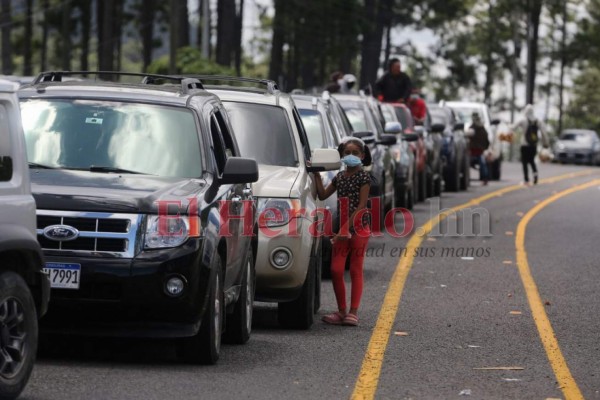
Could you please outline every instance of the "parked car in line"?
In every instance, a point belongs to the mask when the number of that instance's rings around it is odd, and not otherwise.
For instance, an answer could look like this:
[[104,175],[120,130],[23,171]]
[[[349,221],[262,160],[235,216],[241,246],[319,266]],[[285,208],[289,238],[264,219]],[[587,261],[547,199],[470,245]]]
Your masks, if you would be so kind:
[[468,142],[464,132],[464,123],[459,121],[456,117],[452,109],[443,105],[428,105],[432,120],[432,129],[441,131],[444,141],[441,154],[444,161],[444,177],[445,189],[449,191],[467,190],[470,182],[470,160],[468,146]]
[[[203,76],[202,80],[215,84],[208,87],[211,92],[217,94],[224,103],[231,120],[243,155],[256,159],[259,165],[260,177],[253,189],[260,213],[265,213],[269,218],[260,221],[256,249],[256,298],[261,301],[278,302],[278,319],[281,326],[305,330],[312,326],[315,314],[320,307],[320,296],[322,257],[321,239],[311,234],[310,227],[323,217],[314,211],[324,204],[318,198],[311,172],[337,170],[341,167],[338,150],[327,148],[312,149],[299,113],[290,95],[280,92],[274,81],[231,77]],[[232,85],[248,84],[254,87]]]
[[565,129],[561,134],[553,145],[554,160],[561,163],[577,163],[595,165],[600,165],[600,140],[596,131],[581,129]]
[[63,76],[78,75],[77,71],[40,73],[33,84],[19,91],[34,196],[37,202],[37,237],[43,249],[52,288],[52,306],[43,325],[46,332],[93,335],[179,338],[181,354],[189,362],[215,364],[221,352],[221,337],[235,343],[245,343],[251,335],[255,272],[249,231],[255,226],[255,210],[243,202],[253,198],[249,184],[259,179],[256,160],[242,158],[226,112],[218,97],[204,90],[199,80],[172,76],[110,72],[110,78],[132,77],[142,83],[129,84],[102,81],[103,74],[97,73],[98,81],[62,83]]
[[489,140],[491,144],[491,159],[488,163],[488,169],[491,180],[501,180],[501,168],[503,157],[503,143],[500,139],[496,128],[500,121],[492,118],[488,107],[485,103],[449,101],[444,104],[453,109],[459,120],[464,123],[464,130],[469,129],[472,123],[472,113],[477,112],[480,116],[485,128],[488,132]]
[[[306,131],[311,149],[320,148],[329,148],[337,150],[340,143],[339,137],[332,116],[328,110],[326,101],[319,97],[300,95],[292,96],[297,108]],[[332,251],[331,236],[324,235],[321,240],[322,252],[322,277],[326,278],[330,277],[330,271]],[[324,207],[330,214],[332,225],[332,232],[337,232],[339,228],[337,194],[335,193],[322,202]],[[330,184],[338,171],[331,170],[321,173],[323,183],[325,187]]]
[[353,129],[353,135],[362,139],[369,147],[373,160],[372,166],[366,168],[376,179],[371,185],[370,198],[379,197],[380,207],[380,226],[383,227],[385,213],[394,207],[396,196],[396,163],[392,156],[389,147],[397,143],[396,134],[385,134],[380,117],[374,109],[372,104],[369,96],[349,94],[335,94],[334,96],[340,103]]
[[47,311],[50,292],[50,282],[43,268],[43,257],[41,248],[36,237],[35,202],[31,192],[29,174],[18,100],[16,93],[18,84],[0,79],[0,367],[0,399],[16,399],[27,384],[35,362],[38,343],[38,321]]
[[353,128],[344,111],[339,101],[331,95],[328,91],[324,91],[321,96],[321,99],[331,119],[337,139],[341,142],[344,138],[352,136]]
[[[419,181],[418,179],[419,167],[424,171],[426,167],[426,150],[423,140],[414,132],[412,124],[406,127],[402,123],[401,118],[397,115],[404,112],[394,104],[390,103],[382,103],[380,107],[387,125],[395,123],[400,124],[401,129],[398,135],[399,139],[397,144],[391,147],[393,156],[397,164],[396,175],[396,197],[395,206],[410,209],[414,206],[416,197],[414,188],[419,188]],[[410,121],[412,123],[412,118],[408,110]],[[405,121],[407,121],[406,117],[402,116]],[[422,154],[417,153],[422,149]],[[405,105],[398,104],[400,107]]]

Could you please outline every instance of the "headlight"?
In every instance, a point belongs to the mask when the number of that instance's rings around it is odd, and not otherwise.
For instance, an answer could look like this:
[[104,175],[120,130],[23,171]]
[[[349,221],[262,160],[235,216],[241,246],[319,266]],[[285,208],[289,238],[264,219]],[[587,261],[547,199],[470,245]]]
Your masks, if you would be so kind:
[[564,144],[559,142],[559,143],[556,144],[556,148],[559,150],[563,150],[565,147],[565,145]]
[[[189,237],[199,237],[198,229],[194,229],[190,232],[190,216],[164,215],[150,215],[147,219],[146,230],[145,234],[144,247],[148,249],[165,248],[177,247],[184,243]],[[194,218],[198,218],[196,215]]]
[[297,199],[263,198],[258,200],[257,210],[259,217],[259,227],[276,227],[285,225],[289,223],[290,219],[301,217],[300,208],[300,201]]

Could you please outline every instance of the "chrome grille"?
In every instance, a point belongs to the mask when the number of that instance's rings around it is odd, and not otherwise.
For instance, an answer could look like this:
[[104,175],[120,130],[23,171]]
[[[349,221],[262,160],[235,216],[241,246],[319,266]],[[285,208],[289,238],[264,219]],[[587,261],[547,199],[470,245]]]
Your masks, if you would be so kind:
[[[44,250],[59,252],[63,254],[67,252],[84,252],[99,255],[109,253],[115,256],[132,258],[135,253],[136,240],[141,220],[141,215],[135,214],[120,214],[89,212],[76,212],[45,210],[37,210],[37,235],[39,243]],[[67,225],[79,230],[77,239],[65,241],[57,241],[49,239],[43,235],[44,228],[53,225]]]

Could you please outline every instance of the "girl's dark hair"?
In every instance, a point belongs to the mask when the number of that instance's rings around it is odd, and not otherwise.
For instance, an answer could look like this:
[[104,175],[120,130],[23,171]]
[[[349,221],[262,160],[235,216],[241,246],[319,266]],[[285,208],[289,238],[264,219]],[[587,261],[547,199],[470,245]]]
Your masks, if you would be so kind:
[[343,152],[347,144],[351,143],[357,145],[360,149],[364,156],[362,163],[363,166],[370,166],[372,163],[372,158],[369,147],[360,139],[356,138],[349,138],[340,143],[338,147],[338,151],[341,157],[343,157]]

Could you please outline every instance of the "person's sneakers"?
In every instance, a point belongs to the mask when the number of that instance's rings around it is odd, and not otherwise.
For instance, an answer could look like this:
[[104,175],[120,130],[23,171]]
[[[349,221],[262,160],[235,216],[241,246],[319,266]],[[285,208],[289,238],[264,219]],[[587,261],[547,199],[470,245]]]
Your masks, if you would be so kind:
[[536,185],[538,182],[538,174],[536,174],[538,173],[534,174],[533,184]]
[[343,325],[348,326],[358,326],[359,321],[358,317],[354,314],[348,313],[343,319]]
[[322,321],[329,324],[334,325],[342,325],[345,321],[345,316],[339,312],[336,312],[329,314],[322,317]]

